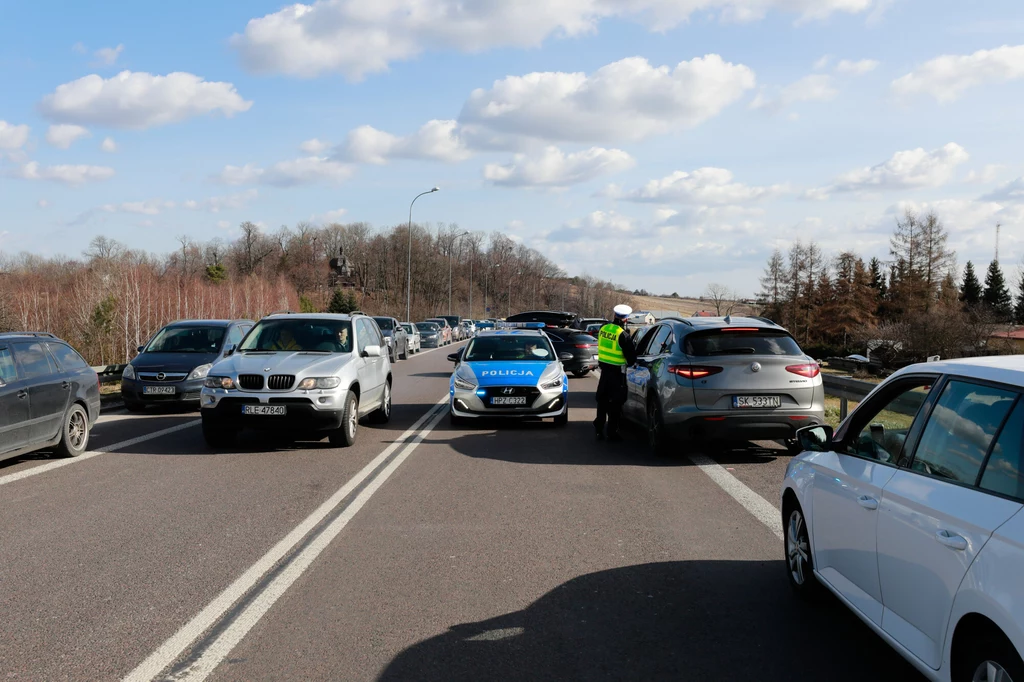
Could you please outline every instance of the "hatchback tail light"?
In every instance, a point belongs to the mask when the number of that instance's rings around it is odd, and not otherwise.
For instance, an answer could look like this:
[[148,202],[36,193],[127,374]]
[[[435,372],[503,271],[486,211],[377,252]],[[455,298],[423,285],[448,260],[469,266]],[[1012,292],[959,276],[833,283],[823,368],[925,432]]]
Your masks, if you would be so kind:
[[706,366],[694,366],[684,365],[682,366],[669,366],[668,372],[687,379],[701,379],[724,371],[722,367]]
[[592,344],[577,344],[573,347],[580,349],[585,349],[594,347],[594,345]]
[[786,367],[786,371],[792,373],[809,378],[816,378],[820,373],[820,367],[815,363],[807,363],[809,364],[792,365]]

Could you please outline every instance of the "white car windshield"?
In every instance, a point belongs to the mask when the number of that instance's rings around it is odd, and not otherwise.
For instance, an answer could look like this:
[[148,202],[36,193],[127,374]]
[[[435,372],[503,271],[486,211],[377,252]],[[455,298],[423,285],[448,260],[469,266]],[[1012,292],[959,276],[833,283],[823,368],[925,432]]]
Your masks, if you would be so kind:
[[489,336],[479,337],[472,340],[466,350],[463,360],[467,362],[480,361],[550,361],[554,359],[554,352],[547,338],[539,335],[508,335],[506,336]]
[[352,351],[352,330],[350,321],[341,320],[277,319],[260,321],[244,339],[239,347],[239,352],[254,351],[293,351],[347,353]]

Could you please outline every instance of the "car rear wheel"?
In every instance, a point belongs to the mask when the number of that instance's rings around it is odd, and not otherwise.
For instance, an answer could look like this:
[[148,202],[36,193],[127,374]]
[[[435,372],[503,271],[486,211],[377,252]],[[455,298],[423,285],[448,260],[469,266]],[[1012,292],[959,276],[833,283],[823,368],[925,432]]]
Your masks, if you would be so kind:
[[813,601],[820,595],[820,587],[813,572],[813,562],[810,546],[809,536],[805,519],[799,504],[794,501],[791,506],[785,506],[787,514],[785,518],[784,537],[788,576],[791,587],[796,594],[805,600]]
[[653,396],[648,399],[647,410],[647,422],[648,444],[651,450],[656,454],[663,455],[668,453],[668,439],[665,429],[661,409],[657,399]]
[[586,377],[590,371],[589,369],[584,369],[580,370],[573,370],[573,376],[580,378]]
[[215,419],[208,417],[204,415],[202,419],[202,434],[207,445],[212,448],[225,448],[231,446],[235,439],[238,433],[236,429],[219,424]]
[[952,677],[953,682],[1019,682],[1024,679],[1024,663],[1012,644],[1000,631],[994,629],[984,631],[975,635],[967,645],[968,649],[963,656],[956,656]]
[[384,392],[381,406],[371,414],[371,422],[378,424],[384,424],[389,422],[391,418],[392,401],[391,388],[391,384],[385,381]]
[[56,447],[57,453],[65,457],[77,457],[85,451],[89,441],[89,427],[87,413],[81,405],[73,404],[65,415],[62,424],[61,438]]
[[330,433],[329,440],[332,445],[339,447],[349,447],[355,443],[356,435],[358,428],[358,400],[354,392],[349,391],[344,403],[344,407],[342,413],[342,422],[339,427]]

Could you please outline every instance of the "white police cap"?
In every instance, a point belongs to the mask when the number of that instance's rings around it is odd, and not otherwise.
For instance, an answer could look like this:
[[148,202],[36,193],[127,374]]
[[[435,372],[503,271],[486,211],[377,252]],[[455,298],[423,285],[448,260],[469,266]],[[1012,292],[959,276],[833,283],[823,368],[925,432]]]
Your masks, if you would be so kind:
[[630,306],[621,304],[614,307],[613,311],[616,317],[625,318],[632,314],[633,310]]

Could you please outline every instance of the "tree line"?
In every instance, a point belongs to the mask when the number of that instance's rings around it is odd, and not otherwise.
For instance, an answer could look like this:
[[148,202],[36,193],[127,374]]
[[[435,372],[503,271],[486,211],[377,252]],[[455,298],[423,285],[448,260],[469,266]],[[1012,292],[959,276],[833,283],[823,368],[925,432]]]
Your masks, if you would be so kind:
[[961,272],[957,266],[955,252],[948,247],[948,231],[934,211],[921,215],[909,210],[897,220],[890,240],[888,260],[873,258],[866,262],[854,251],[844,251],[828,259],[815,241],[795,241],[786,253],[777,248],[769,258],[762,277],[758,303],[763,315],[787,327],[810,354],[819,357],[864,352],[869,342],[890,354],[890,360],[919,361],[931,356],[958,357],[1009,350],[991,344],[991,334],[1007,324],[1024,324],[1024,278],[1018,276],[1012,295],[999,261],[991,261],[982,284],[973,263],[968,261]]
[[233,240],[214,239],[202,242],[179,236],[177,249],[167,254],[151,254],[99,235],[79,258],[0,254],[0,331],[19,330],[49,331],[72,343],[91,364],[123,363],[163,325],[177,319],[212,318],[258,318],[277,310],[320,312],[357,309],[372,314],[406,319],[407,277],[411,271],[411,317],[416,321],[446,313],[475,318],[500,318],[525,309],[565,309],[587,316],[602,316],[623,298],[614,285],[590,276],[569,277],[545,256],[498,232],[489,235],[460,229],[456,224],[397,226],[376,229],[365,223],[315,225],[304,223],[267,233],[251,222],[244,222]]

